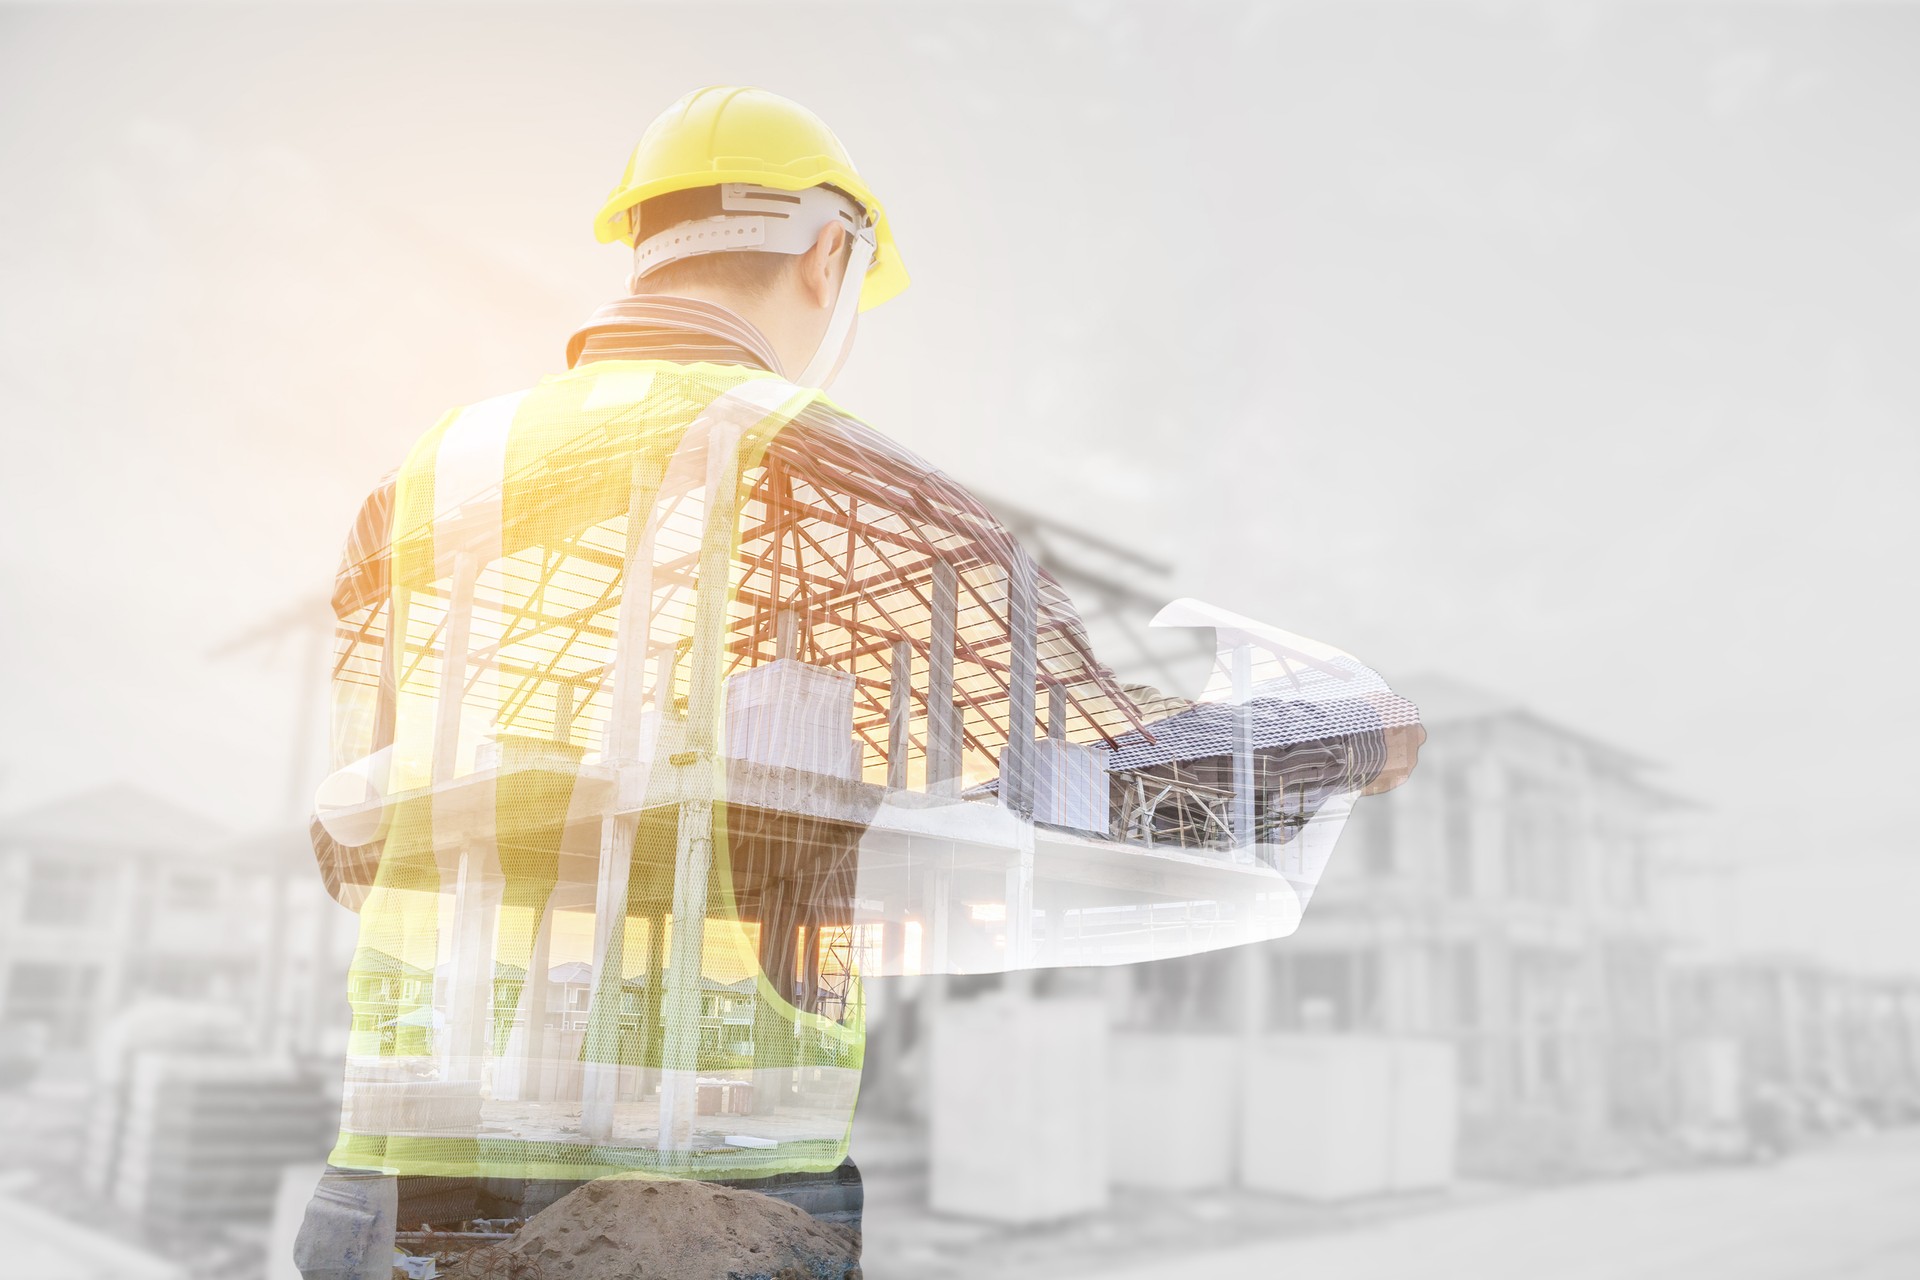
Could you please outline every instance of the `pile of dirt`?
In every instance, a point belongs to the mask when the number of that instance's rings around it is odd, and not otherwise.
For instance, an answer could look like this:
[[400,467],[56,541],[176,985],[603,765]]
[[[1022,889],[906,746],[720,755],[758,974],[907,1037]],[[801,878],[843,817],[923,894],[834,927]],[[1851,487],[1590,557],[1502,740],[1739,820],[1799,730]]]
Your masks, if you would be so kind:
[[529,1275],[548,1280],[851,1280],[858,1280],[859,1233],[821,1222],[796,1207],[763,1194],[697,1182],[611,1178],[585,1184],[531,1218],[511,1241],[471,1254],[456,1274],[470,1278]]

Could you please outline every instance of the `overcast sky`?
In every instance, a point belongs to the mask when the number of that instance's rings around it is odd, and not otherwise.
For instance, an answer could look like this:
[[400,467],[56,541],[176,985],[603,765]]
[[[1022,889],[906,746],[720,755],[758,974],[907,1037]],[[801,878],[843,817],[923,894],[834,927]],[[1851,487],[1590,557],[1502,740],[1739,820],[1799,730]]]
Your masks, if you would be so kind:
[[1920,10],[1550,5],[1108,7],[1024,4],[358,11],[0,11],[0,376],[7,734],[0,809],[116,778],[135,779],[244,830],[286,816],[305,658],[294,639],[218,657],[220,646],[291,609],[318,625],[340,539],[362,494],[448,406],[520,387],[560,367],[566,334],[624,279],[623,254],[593,242],[589,221],[647,119],[686,89],[714,81],[756,82],[802,100],[833,122],[890,208],[914,287],[866,320],[838,399],[973,486],[1175,559],[1178,589],[1346,647],[1397,679],[1430,669],[1482,685],[1665,765],[1664,783],[1706,804],[1699,847],[1744,859],[1778,939],[1861,964],[1920,966],[1909,798],[1916,767],[1912,552],[1920,380]]

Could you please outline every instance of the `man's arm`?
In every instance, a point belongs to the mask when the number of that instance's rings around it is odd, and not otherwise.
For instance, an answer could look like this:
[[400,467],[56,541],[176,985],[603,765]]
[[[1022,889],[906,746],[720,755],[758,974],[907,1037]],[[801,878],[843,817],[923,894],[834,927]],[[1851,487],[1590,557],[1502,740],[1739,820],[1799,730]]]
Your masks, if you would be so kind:
[[[1247,699],[1266,721],[1288,720],[1279,738],[1332,746],[1344,761],[1341,790],[1376,795],[1401,784],[1413,768],[1424,733],[1412,704],[1395,696],[1379,675],[1338,649],[1191,601],[1175,603],[1155,619],[1154,625],[1208,626],[1217,632],[1221,655],[1207,688],[1197,701],[1137,683],[1123,683],[1094,655],[1088,633],[1068,593],[984,505],[944,473],[824,399],[801,413],[776,444],[792,446],[787,463],[798,471],[819,470],[826,482],[853,480],[855,471],[874,473],[881,482],[879,495],[911,522],[965,536],[953,544],[964,563],[996,563],[1009,574],[1031,573],[1035,579],[1039,631],[1048,638],[1036,664],[1038,678],[1077,690],[1080,719],[1098,729],[1121,758],[1128,746],[1156,739],[1155,729],[1211,704]],[[1244,642],[1266,655],[1243,697],[1233,694],[1233,649]],[[841,456],[858,460],[858,468],[838,463]],[[991,613],[992,599],[973,601]],[[1295,720],[1310,727],[1295,731]]]
[[[339,628],[330,687],[331,768],[338,773],[368,758],[381,747],[382,725],[387,724],[386,736],[391,737],[390,719],[382,715],[383,687],[378,658],[384,638],[383,610],[390,616],[390,553],[396,474],[387,475],[364,500],[345,542],[330,602]],[[374,881],[384,841],[377,837],[365,844],[349,844],[335,837],[317,811],[310,821],[310,834],[319,871],[331,897],[357,911]]]

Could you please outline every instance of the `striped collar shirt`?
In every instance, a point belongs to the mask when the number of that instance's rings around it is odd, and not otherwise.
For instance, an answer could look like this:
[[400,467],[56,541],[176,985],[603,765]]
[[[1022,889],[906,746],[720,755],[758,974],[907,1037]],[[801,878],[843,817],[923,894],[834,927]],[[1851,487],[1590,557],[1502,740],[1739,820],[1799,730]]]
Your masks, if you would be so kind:
[[730,309],[704,300],[663,294],[623,296],[600,307],[570,339],[567,348],[568,367],[599,360],[661,360],[679,363],[706,363],[754,366],[778,373],[781,365],[770,343],[757,327]]

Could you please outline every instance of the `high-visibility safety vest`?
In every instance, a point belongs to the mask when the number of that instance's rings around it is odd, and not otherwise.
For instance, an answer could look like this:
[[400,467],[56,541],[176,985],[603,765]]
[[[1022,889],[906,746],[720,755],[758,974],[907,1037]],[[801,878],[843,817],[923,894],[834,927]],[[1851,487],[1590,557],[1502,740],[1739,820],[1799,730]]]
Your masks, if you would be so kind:
[[[863,974],[1126,963],[1277,936],[1294,927],[1352,797],[1383,768],[1381,728],[1418,719],[1355,663],[1223,614],[1203,617],[1234,650],[1228,703],[1190,706],[1114,681],[1063,593],[971,496],[811,391],[742,366],[600,359],[448,416],[416,445],[378,509],[382,533],[351,551],[335,593],[334,770],[316,799],[329,886],[361,915],[337,1164],[406,1174],[582,1179],[620,1172],[709,1179],[831,1169],[845,1157],[864,1050]],[[1264,682],[1255,651],[1280,665]]]
[[752,491],[768,444],[819,394],[743,367],[603,360],[450,414],[415,446],[396,480],[388,545],[349,571],[334,673],[334,773],[318,797],[322,820],[349,851],[341,894],[361,915],[349,986],[353,1017],[335,1165],[411,1174],[579,1179],[621,1172],[727,1178],[831,1168],[844,1158],[864,1046],[858,966],[822,976],[821,930],[846,926],[859,821],[844,806],[830,816],[730,807],[721,740],[724,684],[742,658],[735,637],[752,571],[739,563],[746,510],[769,523],[780,497]]

